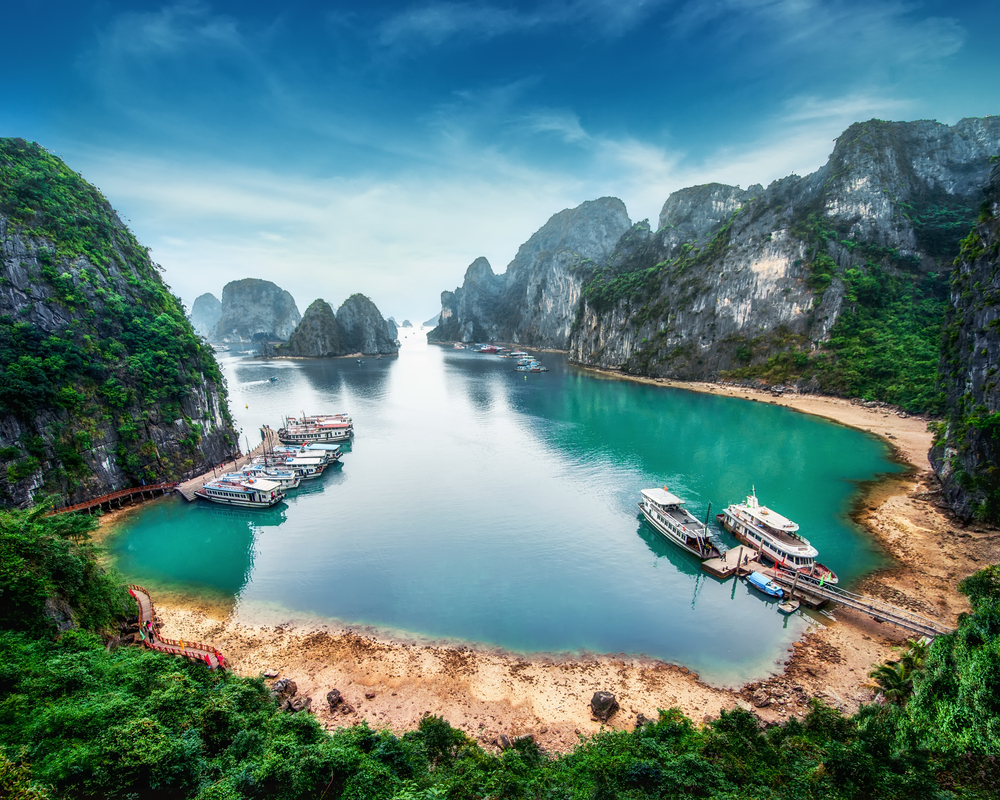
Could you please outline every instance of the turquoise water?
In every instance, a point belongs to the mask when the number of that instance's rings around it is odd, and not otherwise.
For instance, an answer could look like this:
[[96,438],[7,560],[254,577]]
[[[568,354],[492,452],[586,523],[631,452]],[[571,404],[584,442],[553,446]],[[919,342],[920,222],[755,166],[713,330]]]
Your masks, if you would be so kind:
[[399,358],[297,362],[224,359],[234,414],[252,444],[262,422],[277,427],[283,413],[349,410],[357,435],[341,465],[270,511],[234,510],[172,498],[152,505],[132,517],[108,546],[124,575],[149,587],[233,597],[239,619],[264,624],[317,618],[415,636],[472,641],[519,651],[641,653],[684,664],[715,683],[730,683],[765,674],[809,622],[804,616],[783,617],[772,604],[737,582],[721,583],[702,573],[696,561],[660,539],[638,514],[639,490],[667,484],[700,517],[712,502],[712,515],[755,488],[761,501],[796,521],[846,585],[882,563],[880,552],[846,516],[858,482],[897,470],[882,443],[864,433],[772,405],[595,377],[566,364],[562,355],[542,354],[550,373],[516,374],[509,360],[426,345],[417,332],[405,337]]

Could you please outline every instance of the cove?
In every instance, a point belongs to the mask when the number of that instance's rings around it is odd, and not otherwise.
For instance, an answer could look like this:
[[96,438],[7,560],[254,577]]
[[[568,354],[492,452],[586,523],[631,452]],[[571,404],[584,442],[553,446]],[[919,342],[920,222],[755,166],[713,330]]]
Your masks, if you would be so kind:
[[270,511],[238,510],[169,498],[137,511],[105,545],[127,579],[157,590],[232,599],[239,621],[270,625],[300,619],[372,627],[384,633],[482,644],[522,652],[643,654],[686,665],[714,684],[729,685],[765,675],[809,622],[806,616],[783,617],[768,601],[736,581],[723,584],[701,572],[697,562],[660,538],[642,519],[636,506],[641,488],[668,485],[700,517],[739,501],[755,486],[761,501],[796,521],[846,586],[884,562],[877,548],[847,516],[860,482],[903,469],[890,461],[887,446],[868,434],[770,404],[601,378],[569,365],[560,354],[540,354],[549,373],[519,375],[510,360],[428,345],[418,331],[405,338],[399,358],[266,362],[236,357],[223,359],[234,415],[251,445],[259,441],[259,424],[277,427],[286,413],[347,410],[354,418],[356,437],[339,467],[308,483]]

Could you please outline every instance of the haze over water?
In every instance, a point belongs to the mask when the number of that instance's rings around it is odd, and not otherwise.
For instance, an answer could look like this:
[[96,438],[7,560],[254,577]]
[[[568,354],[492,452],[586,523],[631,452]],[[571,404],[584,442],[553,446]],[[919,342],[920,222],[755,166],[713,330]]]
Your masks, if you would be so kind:
[[405,337],[399,358],[266,362],[236,357],[223,359],[235,417],[253,446],[261,423],[278,427],[283,414],[347,410],[354,419],[356,436],[340,467],[290,493],[285,503],[269,511],[238,510],[171,499],[154,504],[128,520],[108,546],[125,576],[148,587],[234,597],[239,619],[264,624],[316,617],[398,633],[495,645],[518,651],[641,653],[686,665],[715,683],[733,683],[765,674],[810,621],[801,615],[786,618],[770,603],[738,582],[721,583],[702,573],[696,561],[666,542],[643,521],[636,506],[641,488],[667,485],[700,517],[742,500],[754,484],[761,502],[795,520],[845,585],[882,563],[875,545],[846,517],[857,482],[897,469],[881,442],[863,433],[777,406],[600,378],[569,366],[561,355],[541,354],[549,373],[520,375],[508,359],[430,346],[418,330]]

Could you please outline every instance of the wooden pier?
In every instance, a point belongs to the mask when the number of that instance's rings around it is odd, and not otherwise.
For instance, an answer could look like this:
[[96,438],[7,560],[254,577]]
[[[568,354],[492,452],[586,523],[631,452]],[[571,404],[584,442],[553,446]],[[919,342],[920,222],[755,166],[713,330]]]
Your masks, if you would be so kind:
[[177,485],[175,490],[188,501],[196,500],[195,492],[202,488],[204,484],[224,474],[237,471],[250,462],[252,458],[264,454],[265,450],[269,450],[281,444],[276,431],[268,427],[261,429],[267,436],[261,443],[247,454],[242,455],[230,462],[226,462],[210,471]]
[[140,495],[140,500],[150,499],[158,495],[162,495],[174,490],[177,484],[173,482],[165,482],[160,484],[145,485],[127,488],[86,501],[62,508],[49,510],[48,515],[54,515],[82,511],[91,512],[95,509],[101,509],[106,505],[109,511],[113,508],[123,508],[123,501],[128,500],[128,505],[134,505],[136,495]]
[[136,601],[138,608],[139,638],[145,647],[205,664],[212,670],[226,668],[227,664],[223,654],[215,647],[198,642],[171,639],[159,636],[159,624],[149,591],[140,586],[131,584],[128,588],[129,593]]
[[724,581],[732,577],[737,577],[748,573],[756,568],[758,553],[754,550],[741,545],[728,551],[723,557],[709,559],[702,561],[701,566],[702,570]]

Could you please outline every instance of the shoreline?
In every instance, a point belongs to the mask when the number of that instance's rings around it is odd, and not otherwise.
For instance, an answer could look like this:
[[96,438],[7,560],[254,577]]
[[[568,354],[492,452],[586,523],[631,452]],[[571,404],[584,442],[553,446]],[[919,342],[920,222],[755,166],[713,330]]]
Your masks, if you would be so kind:
[[[520,654],[477,645],[406,640],[365,629],[285,624],[254,628],[236,622],[227,606],[168,595],[154,597],[167,636],[212,642],[224,652],[238,674],[254,676],[270,670],[296,681],[299,695],[311,697],[313,713],[330,728],[363,722],[399,733],[415,728],[424,713],[438,714],[488,748],[500,737],[531,733],[542,748],[555,751],[572,750],[581,735],[592,735],[603,728],[630,729],[639,713],[655,719],[657,708],[678,707],[697,724],[739,705],[769,723],[804,715],[813,696],[850,714],[873,697],[867,674],[908,638],[902,630],[840,607],[834,609],[835,622],[816,623],[775,663],[776,674],[732,688],[709,686],[686,668],[647,657],[618,654]],[[952,623],[969,606],[956,587],[958,580],[1000,559],[1000,532],[981,526],[962,527],[933,503],[937,486],[926,456],[931,440],[926,419],[862,406],[845,399],[806,395],[772,396],[759,390],[635,377],[581,366],[597,376],[781,405],[871,433],[886,442],[899,462],[910,467],[905,473],[883,476],[860,487],[850,515],[870,533],[894,562],[863,578],[859,591]],[[590,717],[589,699],[598,689],[614,692],[622,708],[605,726]],[[340,690],[350,710],[330,711],[325,698],[330,689]],[[101,521],[110,534],[116,520]]]

